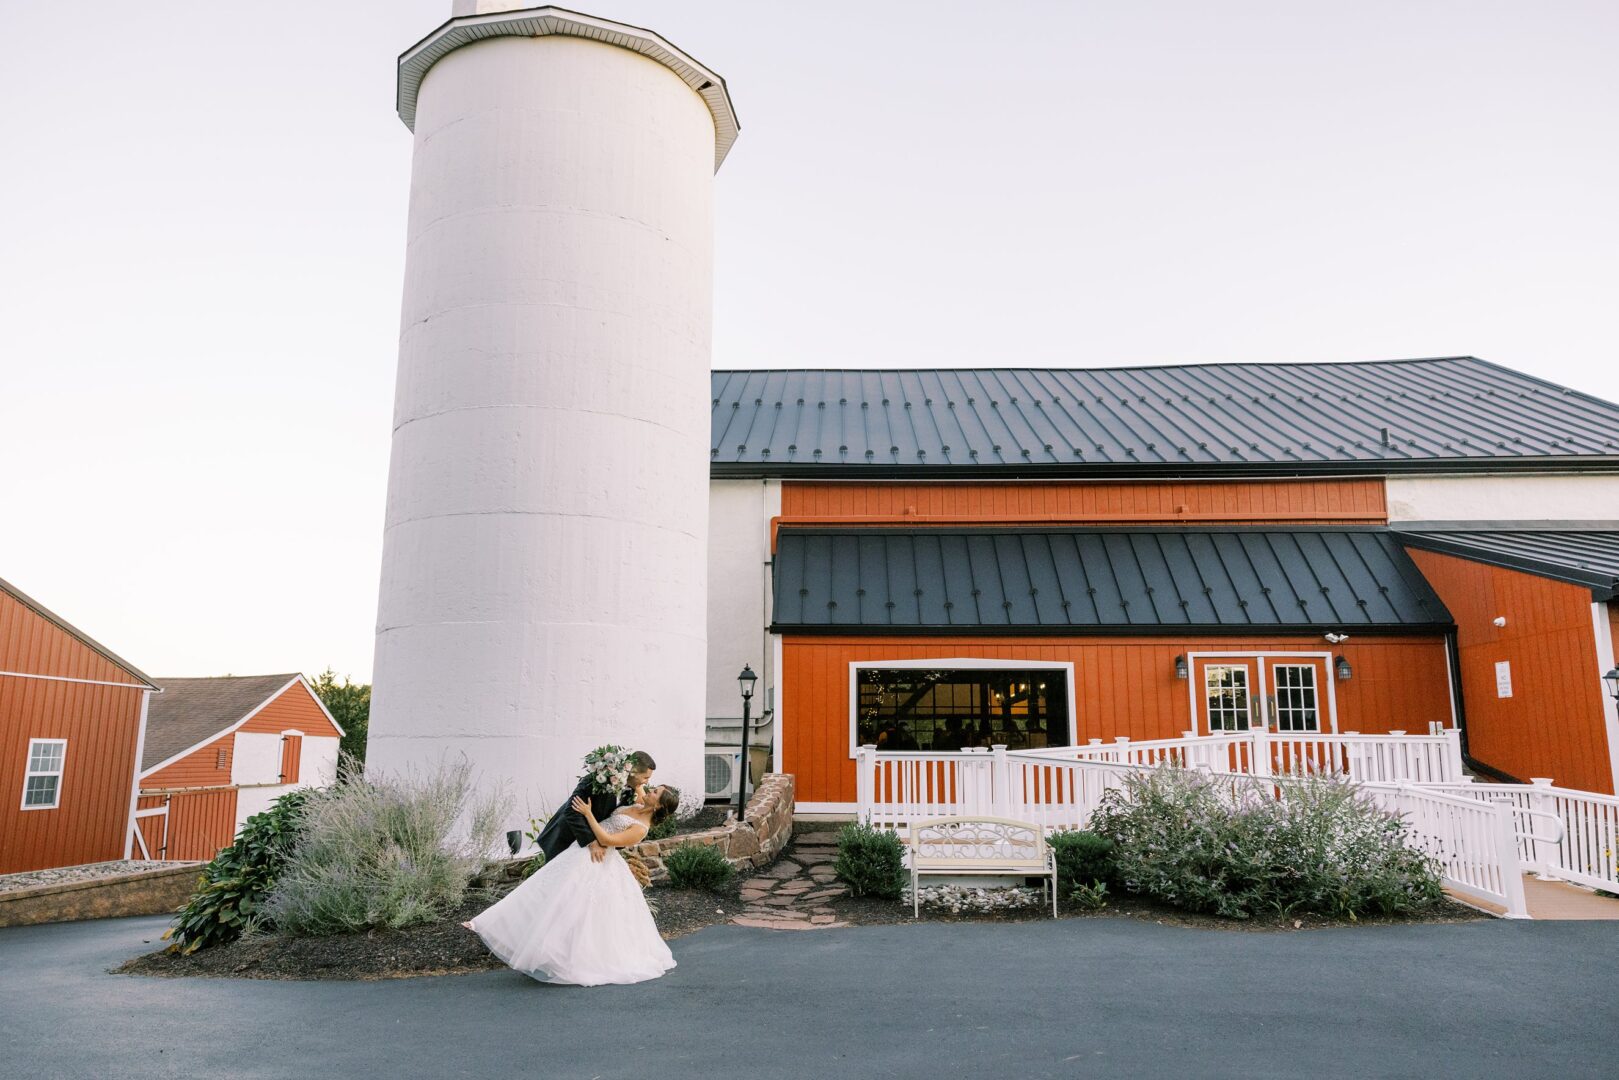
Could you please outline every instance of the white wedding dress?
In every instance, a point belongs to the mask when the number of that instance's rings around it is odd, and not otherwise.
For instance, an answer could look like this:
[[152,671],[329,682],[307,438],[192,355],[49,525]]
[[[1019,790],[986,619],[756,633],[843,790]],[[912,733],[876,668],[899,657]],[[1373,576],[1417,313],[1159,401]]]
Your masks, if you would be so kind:
[[[471,922],[472,927],[492,953],[514,969],[540,981],[584,986],[634,983],[657,978],[675,966],[672,954],[660,935],[640,887],[617,848],[611,849],[600,863],[593,860],[588,849],[575,843]],[[617,812],[602,825],[608,833],[620,832],[637,821]]]

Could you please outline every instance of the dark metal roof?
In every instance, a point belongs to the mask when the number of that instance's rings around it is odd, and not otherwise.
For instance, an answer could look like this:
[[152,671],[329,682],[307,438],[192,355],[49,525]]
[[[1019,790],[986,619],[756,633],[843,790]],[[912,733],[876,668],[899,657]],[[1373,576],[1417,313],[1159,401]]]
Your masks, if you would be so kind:
[[1023,634],[1193,632],[1226,633],[1266,629],[1310,631],[1433,629],[1453,625],[1450,614],[1393,535],[1383,529],[1240,529],[1201,530],[1005,528],[971,530],[782,528],[774,561],[775,631],[883,633],[954,632]]
[[297,672],[256,676],[233,676],[202,678],[168,678],[157,680],[163,692],[152,696],[149,707],[146,739],[143,749],[141,767],[143,771],[210,740],[227,730],[299,677]]
[[1467,558],[1473,561],[1518,570],[1590,588],[1595,599],[1605,601],[1619,597],[1619,530],[1551,530],[1543,529],[1521,530],[1446,529],[1396,532],[1400,539],[1409,546]]
[[716,476],[1057,476],[1219,473],[1379,473],[1465,467],[1497,469],[1565,464],[1619,468],[1619,406],[1471,356],[1367,363],[1237,364],[1105,369],[759,370],[712,372],[711,472]]

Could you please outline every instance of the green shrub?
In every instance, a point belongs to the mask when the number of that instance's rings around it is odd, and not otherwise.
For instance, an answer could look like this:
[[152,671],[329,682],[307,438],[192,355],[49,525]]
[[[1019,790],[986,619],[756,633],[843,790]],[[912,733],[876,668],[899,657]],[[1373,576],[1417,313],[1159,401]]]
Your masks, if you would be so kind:
[[472,877],[483,868],[502,833],[503,800],[499,795],[475,798],[470,767],[465,761],[422,775],[346,777],[334,786],[310,794],[302,815],[305,833],[285,865],[266,906],[279,932],[312,936],[383,927],[397,928],[439,919],[461,906]]
[[1408,845],[1406,826],[1399,818],[1380,809],[1345,780],[1329,776],[1300,777],[1274,784],[1249,778],[1213,778],[1203,773],[1170,767],[1127,776],[1121,788],[1108,792],[1091,821],[1092,830],[1114,842],[1113,879],[1128,889],[1189,910],[1245,919],[1258,914],[1310,913],[1338,917],[1409,914],[1431,907],[1443,897],[1436,861]]
[[1054,852],[1060,887],[1067,890],[1076,899],[1079,892],[1093,889],[1099,884],[1104,884],[1112,879],[1112,856],[1114,841],[1091,831],[1057,831],[1047,838]]
[[310,794],[308,790],[296,790],[280,797],[266,810],[249,818],[235,841],[203,867],[199,886],[163,937],[171,941],[170,950],[188,955],[200,948],[228,943],[247,931],[267,925],[263,905],[290,852],[297,846],[300,836],[300,812]]
[[675,847],[663,857],[670,884],[674,887],[696,889],[714,892],[721,891],[730,885],[736,871],[717,847],[706,845],[688,843]]
[[844,826],[838,836],[838,854],[835,866],[836,877],[848,885],[853,896],[898,900],[910,881],[904,867],[904,847],[897,835],[890,831],[876,829],[861,822]]
[[1068,891],[1068,901],[1082,910],[1097,910],[1106,906],[1106,899],[1108,888],[1105,882],[1098,881],[1092,884],[1075,883]]
[[674,835],[678,824],[677,820],[675,815],[670,815],[649,828],[644,841],[659,841]]

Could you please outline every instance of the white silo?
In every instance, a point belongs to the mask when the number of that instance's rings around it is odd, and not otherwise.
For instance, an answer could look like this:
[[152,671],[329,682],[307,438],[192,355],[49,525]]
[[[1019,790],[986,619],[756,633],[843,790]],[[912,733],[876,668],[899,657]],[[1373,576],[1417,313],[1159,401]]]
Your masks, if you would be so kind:
[[457,0],[453,18],[399,58],[398,106],[415,139],[368,760],[383,770],[428,766],[464,752],[488,782],[506,781],[521,812],[550,811],[572,786],[582,754],[605,741],[647,750],[658,760],[659,778],[701,792],[706,657],[705,622],[712,290],[712,177],[738,132],[723,80],[652,32],[555,8]]

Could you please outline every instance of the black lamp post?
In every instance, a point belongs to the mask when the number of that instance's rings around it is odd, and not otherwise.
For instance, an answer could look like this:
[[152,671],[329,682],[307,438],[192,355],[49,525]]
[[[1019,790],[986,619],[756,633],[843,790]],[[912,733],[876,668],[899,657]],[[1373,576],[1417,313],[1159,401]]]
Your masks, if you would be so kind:
[[746,664],[738,677],[743,706],[741,737],[741,751],[738,780],[738,801],[736,819],[740,822],[744,819],[747,783],[749,776],[749,733],[751,700],[757,678],[750,665]]
[[1602,676],[1604,680],[1607,684],[1611,694],[1615,701],[1619,703],[1619,665],[1617,665]]

